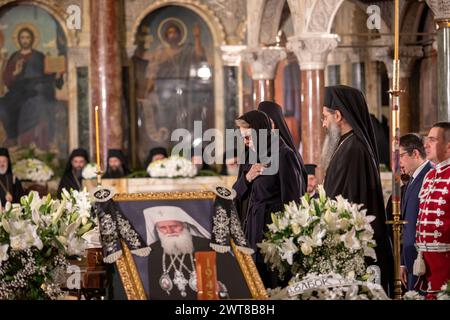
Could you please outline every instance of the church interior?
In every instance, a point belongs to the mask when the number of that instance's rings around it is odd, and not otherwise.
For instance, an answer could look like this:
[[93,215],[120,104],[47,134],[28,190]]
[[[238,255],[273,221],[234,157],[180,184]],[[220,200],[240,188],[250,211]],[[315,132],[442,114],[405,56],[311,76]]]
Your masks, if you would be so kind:
[[[227,299],[268,299],[270,271],[260,269],[262,256],[253,255],[244,249],[261,250],[281,274],[291,269],[288,244],[283,244],[282,265],[277,265],[268,239],[254,247],[248,233],[255,222],[240,213],[240,205],[230,200],[240,198],[239,179],[242,167],[238,167],[236,151],[227,146],[225,135],[237,128],[237,119],[254,110],[264,101],[274,102],[287,126],[291,152],[300,154],[299,162],[314,178],[313,186],[318,200],[327,171],[321,159],[328,128],[325,110],[326,88],[341,85],[357,89],[365,100],[376,147],[377,168],[383,197],[382,210],[391,200],[392,240],[400,218],[400,192],[399,137],[411,133],[426,137],[436,123],[449,122],[450,116],[450,1],[419,0],[0,0],[0,157],[6,159],[4,172],[0,158],[1,205],[0,258],[0,299],[164,299]],[[54,252],[53,267],[70,266],[62,284],[46,274],[46,283],[36,290],[26,290],[31,286],[9,281],[4,274],[13,273],[11,259],[35,259],[45,249]],[[164,234],[183,227],[191,231],[194,249],[214,250],[214,255],[201,255],[180,247],[182,255],[169,250]],[[382,298],[397,298],[409,290],[400,287],[400,272],[392,271],[393,284]],[[211,263],[217,266],[215,290],[209,290],[200,263]],[[164,160],[181,145],[187,151],[200,150],[200,161],[192,153],[190,158],[170,157],[173,163]],[[213,132],[215,146],[214,161],[207,162],[202,153],[207,151],[208,138],[206,132]],[[314,253],[317,244],[294,249],[294,260]],[[61,233],[41,233],[51,220]],[[236,279],[228,279],[223,268],[237,270]],[[18,228],[15,211],[23,213],[24,225]],[[259,229],[276,233],[267,220]],[[107,223],[118,224],[113,240]],[[392,263],[401,264],[394,244]],[[271,289],[294,284],[279,280]],[[81,269],[80,283],[71,285],[77,273]],[[282,181],[281,199],[286,188],[290,181]],[[62,254],[68,256],[64,265],[58,257]],[[222,235],[214,232],[218,227],[226,229]],[[110,211],[118,213],[109,221]],[[303,288],[297,297],[306,297]],[[10,203],[19,203],[19,209]]]

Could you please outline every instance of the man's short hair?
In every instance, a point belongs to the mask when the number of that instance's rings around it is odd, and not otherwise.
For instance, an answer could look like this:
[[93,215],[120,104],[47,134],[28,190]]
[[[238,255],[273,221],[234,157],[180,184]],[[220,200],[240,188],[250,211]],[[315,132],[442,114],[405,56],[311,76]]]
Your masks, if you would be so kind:
[[411,133],[405,135],[400,138],[400,147],[401,147],[407,152],[410,157],[415,149],[418,151],[421,158],[424,159],[426,158],[426,154],[423,142],[423,138],[418,134]]
[[440,128],[444,130],[444,136],[445,142],[450,142],[450,122],[438,122],[433,125],[432,128]]

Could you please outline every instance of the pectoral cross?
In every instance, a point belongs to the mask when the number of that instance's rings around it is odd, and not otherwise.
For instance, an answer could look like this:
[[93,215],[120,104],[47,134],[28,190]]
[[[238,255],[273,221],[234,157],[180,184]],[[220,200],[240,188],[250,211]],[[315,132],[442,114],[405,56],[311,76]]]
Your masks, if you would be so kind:
[[188,283],[188,279],[187,281],[183,274],[183,273],[177,270],[175,273],[174,279],[173,281],[176,286],[177,284],[177,287],[181,293],[182,297],[186,297],[186,287]]

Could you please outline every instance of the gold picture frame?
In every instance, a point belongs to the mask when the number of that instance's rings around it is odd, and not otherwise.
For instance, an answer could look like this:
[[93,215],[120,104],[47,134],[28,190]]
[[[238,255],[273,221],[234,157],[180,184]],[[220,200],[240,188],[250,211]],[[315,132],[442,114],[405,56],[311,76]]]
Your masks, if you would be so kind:
[[[123,253],[121,258],[116,262],[117,268],[127,296],[127,300],[145,300],[147,299],[141,279],[138,272],[137,268],[130,251],[122,241]],[[212,192],[206,191],[198,192],[157,192],[129,194],[116,194],[113,199],[116,202],[136,201],[185,200],[214,200],[216,195]],[[232,241],[232,249],[253,299],[260,300],[268,299],[268,295],[252,257],[237,250],[235,245]]]

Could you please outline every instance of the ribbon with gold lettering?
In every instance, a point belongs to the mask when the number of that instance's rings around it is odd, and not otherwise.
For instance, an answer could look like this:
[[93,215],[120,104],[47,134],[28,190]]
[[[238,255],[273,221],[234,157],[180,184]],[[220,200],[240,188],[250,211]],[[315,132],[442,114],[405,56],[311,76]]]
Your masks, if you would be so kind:
[[218,286],[217,277],[216,256],[216,252],[211,251],[209,252],[196,252],[195,254],[196,266],[197,278],[198,300],[218,300]]

